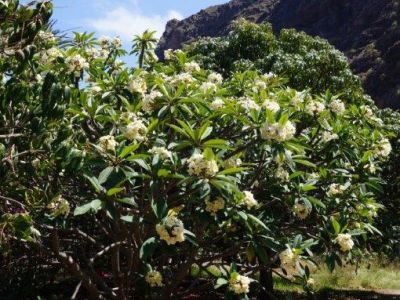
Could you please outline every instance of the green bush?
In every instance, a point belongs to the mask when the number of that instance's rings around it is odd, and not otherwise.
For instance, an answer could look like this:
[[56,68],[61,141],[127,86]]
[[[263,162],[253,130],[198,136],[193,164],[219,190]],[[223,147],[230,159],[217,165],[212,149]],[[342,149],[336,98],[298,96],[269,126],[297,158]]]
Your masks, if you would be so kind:
[[271,72],[287,79],[290,87],[299,90],[308,90],[316,94],[323,94],[327,89],[336,94],[341,94],[344,100],[361,103],[371,101],[364,96],[360,81],[352,72],[345,56],[325,40],[317,37],[311,37],[303,32],[299,32],[293,29],[282,29],[279,35],[275,37],[270,24],[255,24],[242,20],[234,22],[232,30],[227,36],[214,38],[202,38],[186,47],[188,54],[199,62],[204,68],[213,70],[222,73],[226,77],[237,71],[252,69],[263,73]]
[[[18,298],[30,298],[58,283],[57,292],[67,297],[77,292],[91,299],[182,297],[216,289],[212,294],[245,299],[250,295],[267,292],[271,270],[281,267],[281,276],[307,286],[315,266],[312,257],[312,250],[326,257],[327,266],[332,269],[344,259],[352,261],[361,254],[369,235],[377,232],[373,224],[380,205],[373,199],[380,188],[379,169],[391,150],[382,122],[369,107],[342,101],[339,96],[327,92],[321,95],[289,88],[281,77],[269,74],[261,75],[255,71],[235,72],[225,81],[220,74],[205,70],[180,51],[167,53],[168,63],[156,63],[150,53],[153,40],[149,32],[135,40],[134,52],[138,53],[143,68],[128,68],[118,58],[125,53],[118,38],[95,40],[92,34],[77,34],[69,45],[60,48],[50,32],[41,32],[33,39],[34,51],[23,59],[2,59],[0,67],[5,75],[0,85],[2,134],[0,187],[1,207],[1,248],[4,257],[1,278],[3,294],[11,293],[10,286]],[[24,13],[24,7],[15,12]]]

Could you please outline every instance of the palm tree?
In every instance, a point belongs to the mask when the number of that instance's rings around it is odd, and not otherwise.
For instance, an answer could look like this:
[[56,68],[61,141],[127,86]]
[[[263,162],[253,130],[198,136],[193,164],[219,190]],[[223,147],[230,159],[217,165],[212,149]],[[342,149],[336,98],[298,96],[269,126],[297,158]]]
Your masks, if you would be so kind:
[[138,55],[138,63],[140,68],[142,68],[146,59],[150,52],[150,51],[154,50],[157,40],[155,36],[156,31],[152,31],[146,30],[141,36],[139,35],[135,35],[133,41],[133,45],[132,49],[131,54],[135,54]]

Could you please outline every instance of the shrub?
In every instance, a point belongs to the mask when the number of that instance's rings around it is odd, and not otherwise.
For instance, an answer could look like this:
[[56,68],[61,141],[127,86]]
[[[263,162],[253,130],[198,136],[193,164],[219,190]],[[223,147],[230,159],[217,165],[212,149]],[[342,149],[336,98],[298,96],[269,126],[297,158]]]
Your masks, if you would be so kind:
[[[281,77],[271,74],[262,75],[254,71],[236,72],[224,82],[221,75],[203,69],[180,51],[168,53],[169,63],[155,63],[139,50],[152,47],[137,47],[144,68],[128,68],[117,58],[126,53],[120,47],[120,39],[94,39],[92,34],[77,34],[67,47],[59,47],[49,33],[42,33],[35,41],[36,51],[22,61],[9,59],[0,66],[6,75],[1,83],[1,113],[8,116],[2,119],[0,127],[9,130],[2,142],[2,165],[0,194],[3,201],[1,223],[1,248],[7,258],[3,262],[3,292],[20,285],[19,297],[31,297],[39,291],[28,291],[23,277],[28,271],[38,289],[56,281],[63,287],[77,285],[74,293],[79,293],[82,285],[88,298],[111,298],[182,297],[206,291],[214,286],[217,294],[244,299],[257,293],[268,293],[272,270],[281,267],[280,276],[308,285],[313,267],[312,250],[324,255],[331,270],[344,259],[353,260],[360,254],[370,233],[376,232],[373,222],[380,205],[375,202],[374,193],[380,188],[379,169],[391,150],[380,120],[369,107],[342,102],[340,96],[327,93],[320,95],[287,87]],[[151,34],[146,33],[146,39],[135,39],[152,42]]]
[[226,77],[237,71],[242,71],[250,69],[257,70],[263,73],[271,72],[287,79],[290,87],[299,90],[310,90],[317,95],[329,90],[335,94],[341,94],[344,100],[355,102],[372,102],[364,96],[360,81],[352,72],[345,56],[322,38],[309,36],[303,32],[299,32],[293,29],[282,29],[279,35],[275,37],[270,24],[254,24],[242,19],[233,23],[232,30],[227,36],[214,38],[202,38],[186,46],[186,50],[190,56],[197,60],[204,68],[209,69],[222,73]]

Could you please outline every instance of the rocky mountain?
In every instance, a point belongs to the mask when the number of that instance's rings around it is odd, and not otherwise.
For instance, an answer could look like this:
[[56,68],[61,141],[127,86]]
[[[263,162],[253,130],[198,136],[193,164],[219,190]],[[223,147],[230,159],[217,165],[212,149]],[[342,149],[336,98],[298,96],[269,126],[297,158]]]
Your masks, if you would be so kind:
[[400,108],[400,0],[233,0],[225,4],[211,7],[181,21],[171,20],[167,25],[156,52],[161,58],[164,49],[176,49],[196,38],[204,36],[220,36],[229,32],[231,22],[238,18],[243,18],[257,23],[270,22],[276,32],[283,28],[294,28],[305,32],[310,35],[323,37],[340,50],[344,52],[348,57],[354,72],[359,75],[363,82],[365,90],[372,96],[380,107],[387,107]]

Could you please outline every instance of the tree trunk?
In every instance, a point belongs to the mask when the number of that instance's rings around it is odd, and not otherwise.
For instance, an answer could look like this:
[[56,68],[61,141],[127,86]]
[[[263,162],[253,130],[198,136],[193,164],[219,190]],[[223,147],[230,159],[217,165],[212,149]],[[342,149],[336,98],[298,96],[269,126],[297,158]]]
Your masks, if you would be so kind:
[[262,300],[273,299],[277,299],[274,297],[273,290],[273,282],[272,269],[270,268],[262,268],[260,272],[260,278],[259,282],[262,287],[258,296],[258,299]]

